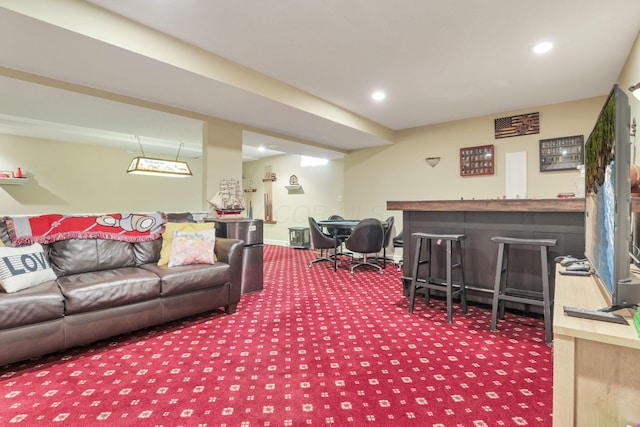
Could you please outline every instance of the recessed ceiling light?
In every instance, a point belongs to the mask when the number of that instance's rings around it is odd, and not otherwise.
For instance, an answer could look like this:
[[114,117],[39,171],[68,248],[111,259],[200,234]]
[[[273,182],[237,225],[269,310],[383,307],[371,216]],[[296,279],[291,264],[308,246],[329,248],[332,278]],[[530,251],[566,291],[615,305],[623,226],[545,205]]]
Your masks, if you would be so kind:
[[371,98],[376,101],[380,101],[384,99],[385,99],[386,95],[384,92],[380,91],[377,91],[372,93]]
[[553,44],[550,42],[542,42],[538,44],[537,44],[532,48],[533,52],[537,54],[541,54],[549,52],[553,47]]

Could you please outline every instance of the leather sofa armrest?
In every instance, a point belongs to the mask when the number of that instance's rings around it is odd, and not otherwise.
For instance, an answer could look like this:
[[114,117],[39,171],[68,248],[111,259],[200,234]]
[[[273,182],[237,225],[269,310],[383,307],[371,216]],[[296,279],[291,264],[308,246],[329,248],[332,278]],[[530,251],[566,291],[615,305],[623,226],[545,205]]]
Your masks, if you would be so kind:
[[216,237],[215,246],[214,251],[218,261],[226,263],[230,265],[231,279],[232,286],[231,287],[230,303],[232,304],[237,302],[240,300],[242,279],[242,271],[244,242],[241,240]]

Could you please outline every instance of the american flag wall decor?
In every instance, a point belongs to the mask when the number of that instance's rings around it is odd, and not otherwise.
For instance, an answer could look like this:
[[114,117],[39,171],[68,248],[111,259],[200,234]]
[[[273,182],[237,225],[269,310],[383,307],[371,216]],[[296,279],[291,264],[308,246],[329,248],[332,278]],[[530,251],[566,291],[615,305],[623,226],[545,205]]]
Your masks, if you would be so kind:
[[511,137],[525,135],[538,134],[540,129],[539,112],[532,113],[495,119],[495,139]]

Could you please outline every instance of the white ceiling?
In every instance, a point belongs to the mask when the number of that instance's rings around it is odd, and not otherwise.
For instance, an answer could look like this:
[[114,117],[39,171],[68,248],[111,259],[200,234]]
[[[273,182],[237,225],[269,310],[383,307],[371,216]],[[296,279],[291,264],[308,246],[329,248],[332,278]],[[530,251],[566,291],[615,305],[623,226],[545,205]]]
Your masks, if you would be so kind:
[[[394,130],[604,95],[617,78],[640,27],[640,0],[537,0],[533,2],[506,0],[451,0],[445,1],[403,0],[330,0],[316,1],[282,0],[267,1],[249,0],[89,0],[93,4],[218,55]],[[229,120],[290,137],[290,141],[246,131],[246,145],[264,145],[276,152],[289,152],[319,156],[339,156],[345,151],[391,143],[388,139],[291,107],[282,103],[45,22],[5,8],[0,9],[0,66]],[[142,142],[176,151],[179,141],[186,143],[182,153],[197,156],[201,127],[200,120],[149,110],[7,77],[0,77],[0,132],[26,134],[35,130],[50,136],[60,131],[68,141],[75,132],[79,141],[90,135],[94,141],[109,140],[138,145],[133,135],[141,135]],[[529,50],[535,43],[547,40],[556,44],[552,53],[538,57]],[[386,101],[373,103],[369,96],[374,89],[387,91]],[[52,8],[65,4],[63,13],[72,14],[68,0],[46,0]],[[16,0],[0,0],[0,5],[9,7]],[[298,144],[299,139],[312,142],[316,147]]]

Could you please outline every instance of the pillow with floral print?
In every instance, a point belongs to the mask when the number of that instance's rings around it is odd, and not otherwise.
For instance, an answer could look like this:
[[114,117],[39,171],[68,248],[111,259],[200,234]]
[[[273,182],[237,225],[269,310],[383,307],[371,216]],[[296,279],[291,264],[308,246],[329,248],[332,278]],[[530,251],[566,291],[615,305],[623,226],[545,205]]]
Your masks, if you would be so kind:
[[168,266],[170,267],[194,264],[214,264],[215,229],[201,231],[187,232],[175,231],[173,235],[169,261]]

